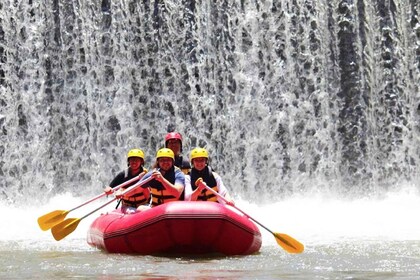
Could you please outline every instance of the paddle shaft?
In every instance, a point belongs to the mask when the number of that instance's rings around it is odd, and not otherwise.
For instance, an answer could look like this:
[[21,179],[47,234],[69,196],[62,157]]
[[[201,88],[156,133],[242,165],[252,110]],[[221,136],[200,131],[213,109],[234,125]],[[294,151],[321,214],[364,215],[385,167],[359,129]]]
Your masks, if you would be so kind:
[[[58,241],[62,239],[68,235],[76,229],[81,220],[89,216],[95,212],[111,203],[117,199],[117,197],[114,197],[113,199],[107,202],[80,218],[73,218],[67,219],[59,223],[51,228],[52,236],[53,234],[54,239]],[[134,190],[134,189],[144,185],[148,182],[154,178],[151,177],[141,182],[139,182],[131,186],[121,193],[121,197],[122,196]]]
[[[300,242],[289,236],[285,234],[277,233],[274,232],[269,229],[253,218],[235,205],[230,205],[239,211],[257,224],[269,232],[275,237],[278,244],[289,253],[301,253],[303,250],[304,246]],[[206,189],[227,203],[228,203],[228,200],[217,192],[206,185]],[[197,181],[200,180],[199,178]]]
[[[141,182],[139,182],[128,188],[121,193],[121,197],[122,196],[134,190],[134,189],[142,186],[153,179],[154,178],[150,177],[145,180]],[[90,212],[79,219],[81,220],[89,216],[97,211],[113,202],[119,198],[115,197],[114,198],[107,202],[95,209]],[[117,187],[123,187],[124,185],[122,184]],[[125,185],[127,185],[126,183]]]
[[[238,206],[232,205],[230,205],[239,211],[250,219],[252,220],[263,228],[269,232],[274,235],[274,232],[273,232],[269,229],[253,218],[242,210],[237,207]],[[228,200],[217,192],[206,185],[207,190],[211,192],[215,195],[221,199],[225,202],[228,203]]]
[[[75,207],[70,210],[66,211],[69,212],[73,211],[81,207],[106,195],[108,195],[104,192],[94,197],[78,206]],[[137,181],[141,179],[140,175],[137,175],[129,180],[113,188],[114,191],[118,190],[120,188],[130,184],[131,183]]]
[[[41,229],[45,231],[53,227],[59,223],[64,220],[68,213],[96,200],[106,195],[105,191],[99,195],[90,199],[79,205],[69,210],[56,210],[46,214],[38,218],[38,223]],[[118,189],[136,181],[140,180],[142,176],[140,175],[139,175],[115,187],[114,186],[114,190],[118,190]]]

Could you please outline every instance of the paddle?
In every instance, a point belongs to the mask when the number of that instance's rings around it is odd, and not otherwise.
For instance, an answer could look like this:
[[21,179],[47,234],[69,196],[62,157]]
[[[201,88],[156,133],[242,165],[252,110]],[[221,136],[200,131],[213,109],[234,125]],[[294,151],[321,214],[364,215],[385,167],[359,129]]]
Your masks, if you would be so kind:
[[[113,199],[100,206],[87,214],[80,218],[70,218],[63,221],[57,224],[51,228],[52,236],[53,234],[54,239],[58,241],[62,239],[74,231],[77,227],[80,222],[80,221],[89,216],[95,212],[111,203],[118,199],[119,198],[115,197]],[[121,193],[121,197],[122,196],[130,192],[139,187],[144,185],[155,178],[151,177],[150,177],[145,180],[141,182],[139,182],[128,188]]]
[[[304,250],[304,245],[298,241],[286,234],[274,232],[269,229],[256,220],[246,213],[234,205],[231,205],[250,219],[272,234],[275,238],[277,243],[286,251],[290,253],[302,253]],[[215,195],[223,200],[223,201],[228,202],[224,197],[217,192],[206,185],[205,185],[207,190],[211,192]],[[201,177],[195,182],[197,186],[197,184],[200,180],[202,181]]]
[[[39,217],[38,219],[38,223],[41,229],[45,231],[51,228],[57,224],[64,220],[68,213],[77,209],[104,196],[108,194],[104,193],[103,193],[93,198],[92,198],[85,202],[69,210],[56,210]],[[114,191],[118,190],[118,189],[138,180],[141,179],[140,175],[137,176],[113,188]]]

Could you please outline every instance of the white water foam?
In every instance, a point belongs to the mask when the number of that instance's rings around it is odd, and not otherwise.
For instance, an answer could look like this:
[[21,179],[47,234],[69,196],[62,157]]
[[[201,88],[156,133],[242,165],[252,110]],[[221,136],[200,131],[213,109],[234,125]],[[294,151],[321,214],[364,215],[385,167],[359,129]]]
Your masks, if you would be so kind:
[[[416,214],[420,212],[420,193],[413,187],[408,187],[398,192],[390,192],[382,198],[349,200],[331,197],[322,194],[301,196],[296,195],[287,199],[267,205],[256,205],[240,199],[236,200],[236,206],[272,231],[286,233],[308,246],[355,239],[364,240],[415,240],[419,239],[420,227]],[[115,206],[114,202],[81,220],[75,231],[58,243],[53,238],[50,231],[42,231],[37,224],[37,218],[54,210],[70,210],[90,198],[73,197],[69,192],[53,198],[45,205],[39,207],[31,206],[25,208],[10,206],[0,203],[2,226],[0,242],[23,241],[42,247],[59,247],[63,248],[75,246],[74,241],[78,239],[79,249],[88,248],[86,243],[79,240],[85,240],[88,228],[92,221],[100,214],[112,210]],[[107,202],[105,197],[91,203],[69,213],[66,218],[80,218]],[[263,236],[263,245],[270,245],[275,244],[275,239],[266,229],[260,228]]]
[[[34,205],[26,207],[18,207],[14,205],[5,205],[4,202],[0,202],[0,207],[2,224],[4,228],[1,229],[0,244],[6,244],[15,241],[17,247],[24,248],[31,247],[32,249],[37,248],[42,249],[67,250],[70,248],[79,250],[85,250],[88,246],[85,241],[88,228],[94,219],[101,213],[112,210],[115,204],[111,204],[86,217],[81,220],[76,229],[62,240],[58,241],[54,240],[50,230],[42,231],[36,221],[39,217],[56,210],[70,210],[83,203],[90,198],[84,198],[76,197],[69,193],[65,193],[54,197],[46,204],[41,206]],[[65,218],[80,218],[107,202],[106,198],[101,198],[67,214]]]
[[[323,194],[301,196],[296,195],[288,199],[264,206],[259,206],[240,201],[236,204],[259,222],[274,232],[286,233],[307,245],[314,244],[336,242],[355,239],[368,240],[418,240],[420,236],[420,224],[416,215],[420,212],[420,192],[414,187],[408,187],[397,192],[391,192],[380,198],[367,198],[351,200],[333,197]],[[263,244],[274,244],[275,240],[267,230],[261,229],[263,236]]]

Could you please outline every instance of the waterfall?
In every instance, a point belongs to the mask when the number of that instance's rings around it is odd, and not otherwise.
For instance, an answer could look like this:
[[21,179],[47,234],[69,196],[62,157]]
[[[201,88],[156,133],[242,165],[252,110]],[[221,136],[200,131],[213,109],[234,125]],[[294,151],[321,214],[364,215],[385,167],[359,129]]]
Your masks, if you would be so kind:
[[152,166],[156,150],[163,146],[163,138],[167,131],[180,131],[184,138],[184,154],[196,146],[207,147],[211,156],[211,164],[222,176],[234,195],[259,201],[278,200],[290,194],[315,191],[362,196],[376,195],[405,183],[418,185],[420,177],[420,3],[416,0],[345,0],[213,1],[175,0],[29,1],[7,0],[0,3],[0,198],[14,202],[37,198],[40,202],[58,193],[67,191],[77,194],[98,193],[126,164],[126,151],[137,146],[146,152],[146,167]]

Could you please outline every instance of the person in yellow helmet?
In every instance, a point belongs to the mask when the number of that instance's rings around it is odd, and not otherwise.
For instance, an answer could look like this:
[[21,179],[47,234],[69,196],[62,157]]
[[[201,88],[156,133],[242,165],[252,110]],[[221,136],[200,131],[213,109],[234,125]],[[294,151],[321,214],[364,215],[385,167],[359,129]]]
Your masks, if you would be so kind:
[[[127,163],[128,167],[126,170],[119,172],[116,176],[111,182],[109,186],[103,190],[108,194],[113,194],[113,188],[139,175],[139,180],[147,173],[147,169],[144,168],[144,160],[145,156],[143,150],[136,148],[128,151],[127,157]],[[130,194],[123,197],[121,197],[122,204],[121,209],[124,213],[129,213],[137,211],[138,208],[141,209],[150,202],[150,193],[148,189],[138,188],[140,190],[134,195]],[[126,186],[116,191],[115,194],[117,197],[126,189],[139,181],[135,181]]]
[[175,156],[172,150],[168,148],[163,148],[157,151],[155,169],[144,175],[141,181],[145,180],[150,177],[154,178],[145,187],[149,187],[150,189],[152,200],[152,206],[156,206],[165,203],[178,200],[183,192],[185,187],[185,175],[179,168],[174,165],[175,160]]
[[228,201],[227,204],[234,205],[234,201],[230,196],[224,184],[220,175],[213,171],[208,164],[209,158],[208,151],[203,148],[195,148],[190,153],[190,158],[192,166],[190,174],[186,176],[185,193],[184,201],[211,201],[225,203],[222,199],[220,199],[206,188],[207,185],[222,196]]

